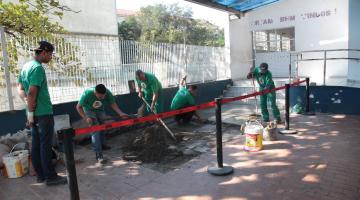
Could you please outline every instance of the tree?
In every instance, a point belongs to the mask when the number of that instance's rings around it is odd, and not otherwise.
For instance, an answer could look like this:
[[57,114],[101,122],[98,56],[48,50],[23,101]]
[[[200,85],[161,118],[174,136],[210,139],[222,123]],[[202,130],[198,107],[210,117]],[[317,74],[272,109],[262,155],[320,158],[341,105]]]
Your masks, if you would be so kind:
[[132,40],[156,42],[177,43],[191,44],[196,45],[219,46],[224,46],[224,31],[217,26],[203,20],[192,19],[192,10],[188,8],[182,8],[175,4],[170,5],[156,4],[158,5],[142,7],[137,15],[128,17],[119,25],[119,33],[122,39],[128,40]]
[[[51,69],[61,74],[65,74],[83,72],[85,71],[80,69],[80,60],[74,55],[77,48],[63,38],[62,35],[67,33],[63,27],[57,22],[62,19],[64,12],[73,12],[77,13],[81,11],[75,11],[68,7],[59,3],[59,0],[20,0],[16,3],[12,2],[4,2],[0,0],[0,26],[4,26],[6,34],[10,37],[7,42],[7,49],[9,60],[9,64],[10,72],[16,76],[19,72],[19,68],[17,64],[20,56],[28,56],[28,49],[37,46],[38,39],[45,39],[56,45],[60,43],[73,51],[69,52],[58,51],[56,56],[54,56],[53,62],[48,65]],[[1,67],[1,71],[4,71],[3,67]],[[28,38],[25,41],[24,37]]]
[[128,19],[118,24],[118,32],[121,39],[126,40],[137,40],[141,35],[141,28],[139,23],[138,23],[136,18],[132,16],[131,16],[127,18]]

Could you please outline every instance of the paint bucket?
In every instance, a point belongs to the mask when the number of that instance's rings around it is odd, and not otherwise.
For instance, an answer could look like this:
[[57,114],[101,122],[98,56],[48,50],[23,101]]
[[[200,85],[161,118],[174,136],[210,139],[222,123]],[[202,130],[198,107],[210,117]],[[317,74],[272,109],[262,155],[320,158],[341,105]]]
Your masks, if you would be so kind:
[[17,151],[11,152],[3,157],[3,162],[6,170],[6,174],[8,178],[18,178],[23,176],[27,174],[29,170],[29,154],[28,150],[19,150],[21,151]]
[[262,144],[263,130],[263,126],[258,121],[254,121],[252,122],[248,122],[245,127],[244,132],[246,136],[245,141],[244,150],[252,152],[255,151],[259,151],[261,150],[263,146]]

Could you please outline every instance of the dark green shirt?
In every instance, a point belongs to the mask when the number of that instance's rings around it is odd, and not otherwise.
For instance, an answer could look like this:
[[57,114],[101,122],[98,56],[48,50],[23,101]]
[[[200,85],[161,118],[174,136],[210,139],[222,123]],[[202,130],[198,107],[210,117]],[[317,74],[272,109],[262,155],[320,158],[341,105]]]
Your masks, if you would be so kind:
[[174,110],[182,108],[186,106],[196,105],[195,104],[195,100],[193,96],[188,90],[186,87],[181,87],[177,92],[172,101],[171,106],[171,110]]
[[150,100],[151,100],[154,93],[160,93],[162,89],[162,86],[160,82],[155,76],[154,74],[147,73],[143,73],[145,74],[145,81],[142,81],[138,79],[136,79],[139,88],[141,88],[144,93],[144,95],[145,99]]
[[268,70],[265,74],[261,74],[261,69],[258,67],[256,67],[254,71],[254,76],[256,79],[259,85],[261,90],[263,90],[265,88],[270,89],[275,87],[275,85],[273,81],[271,72],[269,71]]
[[36,107],[34,112],[34,116],[38,116],[47,115],[53,114],[52,102],[51,101],[48,88],[46,74],[44,69],[42,65],[38,61],[34,60],[31,61],[25,64],[21,71],[19,76],[18,81],[23,87],[26,95],[28,95],[29,90],[30,86],[37,86],[38,88],[38,92],[36,100]]
[[103,111],[104,109],[104,104],[111,104],[115,102],[115,99],[112,93],[107,89],[106,92],[105,98],[101,100],[97,99],[97,98],[95,95],[95,88],[88,88],[90,89],[86,89],[82,95],[79,101],[79,103],[83,108],[85,112],[88,111]]

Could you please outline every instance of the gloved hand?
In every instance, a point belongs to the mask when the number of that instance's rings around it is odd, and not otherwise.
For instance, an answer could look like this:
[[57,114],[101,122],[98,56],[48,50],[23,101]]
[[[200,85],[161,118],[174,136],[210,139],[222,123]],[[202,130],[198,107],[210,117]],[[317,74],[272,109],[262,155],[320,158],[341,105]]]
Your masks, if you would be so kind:
[[27,115],[27,125],[31,127],[33,125],[34,121],[34,112],[28,112]]

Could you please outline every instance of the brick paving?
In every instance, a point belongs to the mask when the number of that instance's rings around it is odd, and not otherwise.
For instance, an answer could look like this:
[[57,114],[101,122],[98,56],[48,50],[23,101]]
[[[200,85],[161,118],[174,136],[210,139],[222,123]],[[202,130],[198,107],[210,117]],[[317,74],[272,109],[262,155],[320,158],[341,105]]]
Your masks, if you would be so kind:
[[[201,155],[180,166],[175,170],[164,173],[134,163],[123,161],[120,156],[112,155],[110,164],[100,168],[92,163],[94,162],[92,152],[87,148],[77,148],[76,153],[85,157],[85,162],[77,165],[78,179],[81,199],[102,200],[102,199],[141,200],[159,199],[164,200],[183,200],[187,199],[210,200],[250,200],[254,199],[281,200],[360,200],[360,116],[332,115],[319,114],[315,116],[292,116],[292,127],[297,129],[299,133],[295,135],[279,135],[278,141],[265,142],[263,151],[249,153],[242,150],[243,138],[237,138],[224,143],[224,162],[235,168],[234,174],[223,177],[216,177],[207,173],[207,168],[214,165],[216,161],[215,149]],[[27,176],[19,179],[5,179],[0,176],[0,200],[7,200],[30,200],[45,199],[60,200],[69,199],[69,194],[67,186],[50,187],[34,183],[34,177]]]

